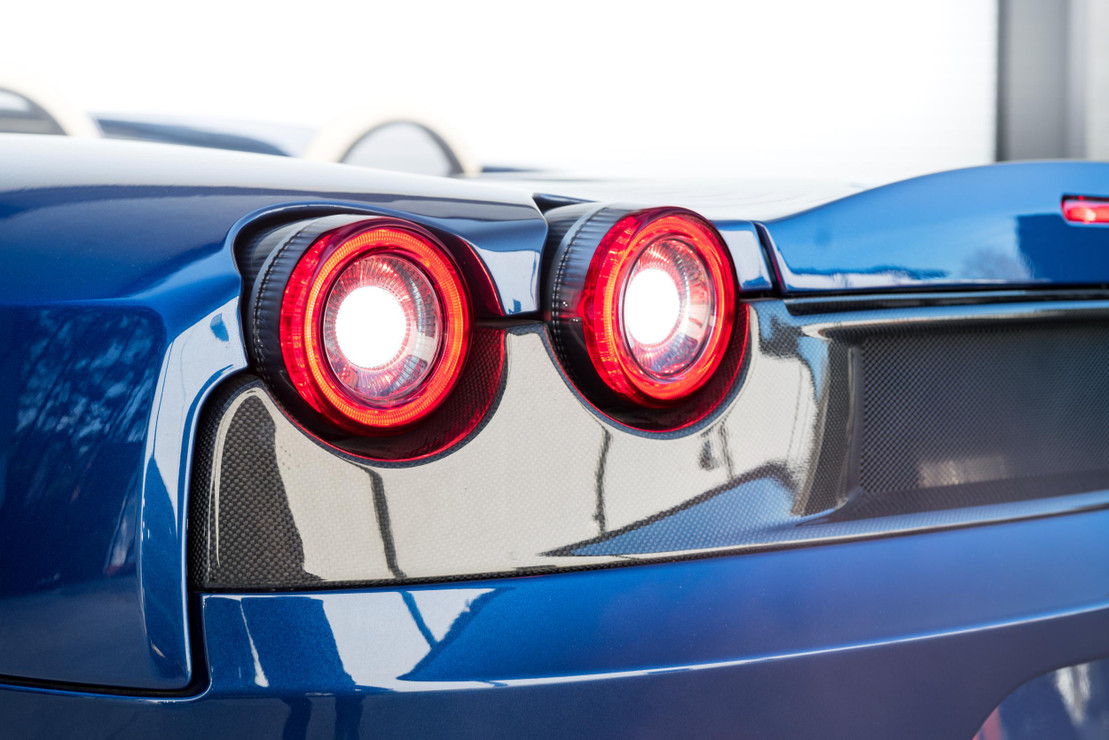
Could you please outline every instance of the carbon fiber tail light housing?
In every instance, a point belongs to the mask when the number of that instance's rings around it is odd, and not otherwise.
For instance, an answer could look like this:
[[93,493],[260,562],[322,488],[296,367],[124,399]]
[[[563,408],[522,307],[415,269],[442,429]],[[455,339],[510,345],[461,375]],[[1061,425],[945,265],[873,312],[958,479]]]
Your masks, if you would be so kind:
[[[736,380],[746,349],[748,310],[745,303],[735,301],[736,278],[728,249],[713,227],[692,212],[668,208],[646,209],[617,205],[578,204],[555,209],[547,213],[550,230],[547,242],[543,299],[544,316],[556,357],[581,393],[602,412],[620,422],[649,431],[668,431],[691,425],[717,408]],[[699,261],[693,254],[715,253],[719,258],[717,275],[727,294],[715,296],[725,314],[716,326],[709,322],[700,355],[688,364],[712,368],[693,389],[664,400],[655,393],[647,393],[616,371],[602,372],[595,343],[590,344],[605,308],[600,289],[588,278],[613,234],[619,233],[624,224],[641,217],[640,228],[665,220],[688,221],[702,230],[697,248],[690,251],[690,262]],[[609,360],[610,365],[638,366],[629,353],[624,319],[618,322],[622,328],[612,345],[610,356],[627,355],[626,361]],[[616,273],[636,262],[637,250],[630,250]],[[606,376],[615,373],[627,388],[623,391],[615,390],[612,379]],[[686,368],[667,379],[676,388]],[[616,303],[624,306],[624,289],[617,291]],[[657,388],[666,387],[654,378],[647,382]],[[616,277],[616,284],[627,287],[624,279]]]
[[[466,245],[456,238],[443,238],[416,224],[402,219],[364,214],[338,214],[304,219],[262,229],[240,244],[238,260],[246,281],[247,299],[243,308],[243,321],[252,367],[285,411],[314,435],[339,450],[382,460],[416,459],[442,451],[461,442],[476,429],[494,401],[504,359],[503,343],[498,332],[472,324],[469,283],[479,297],[480,311],[485,318],[495,314],[488,274],[480,269]],[[310,279],[296,278],[300,264],[322,246],[345,246],[367,235],[381,232],[404,234],[442,256],[436,258],[448,265],[460,298],[460,315],[443,315],[439,327],[455,338],[450,377],[429,407],[387,427],[357,420],[347,412],[339,412],[311,382],[307,360],[290,364],[290,347],[303,349],[308,343],[290,314],[308,302],[286,299],[292,285],[300,285],[309,296],[328,294]],[[339,395],[349,407],[366,412],[365,402],[350,395],[346,386],[325,366],[329,359],[316,357],[316,368],[331,379],[330,392]],[[428,360],[431,375],[442,368],[445,349]],[[322,335],[324,322],[300,321],[302,325],[312,325]],[[372,408],[379,418],[397,409]],[[375,254],[392,254],[396,247],[379,247]],[[408,263],[418,266],[420,255],[407,255]],[[466,265],[464,282],[455,262]],[[418,402],[424,386],[411,394]]]

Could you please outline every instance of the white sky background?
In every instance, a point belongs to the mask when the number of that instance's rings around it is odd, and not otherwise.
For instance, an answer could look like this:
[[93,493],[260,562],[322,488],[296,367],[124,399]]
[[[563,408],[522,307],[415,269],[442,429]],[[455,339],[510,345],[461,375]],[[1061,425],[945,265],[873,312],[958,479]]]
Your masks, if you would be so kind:
[[479,162],[503,165],[536,165],[607,174],[846,178],[875,181],[991,161],[994,147],[997,0],[777,0],[634,2],[563,0],[551,3],[503,2],[341,2],[326,0],[240,4],[224,2],[12,2],[3,8],[0,30],[0,70],[10,76],[30,75],[86,109],[98,112],[207,116],[317,126],[353,108],[417,111],[445,124]]

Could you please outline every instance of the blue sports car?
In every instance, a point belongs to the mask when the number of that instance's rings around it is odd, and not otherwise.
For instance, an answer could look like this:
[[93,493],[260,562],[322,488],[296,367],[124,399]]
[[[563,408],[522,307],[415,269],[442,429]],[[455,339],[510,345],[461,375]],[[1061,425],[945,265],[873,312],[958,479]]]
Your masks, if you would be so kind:
[[[447,156],[445,177],[420,176],[265,154],[64,136],[2,134],[0,147],[0,735],[15,737],[193,738],[500,737],[980,738],[984,740],[1109,737],[1109,164],[1015,163],[941,173],[876,188],[789,192],[776,184],[645,185],[520,172],[473,173]],[[127,138],[181,138],[188,130],[114,122]],[[228,133],[188,143],[250,149]]]

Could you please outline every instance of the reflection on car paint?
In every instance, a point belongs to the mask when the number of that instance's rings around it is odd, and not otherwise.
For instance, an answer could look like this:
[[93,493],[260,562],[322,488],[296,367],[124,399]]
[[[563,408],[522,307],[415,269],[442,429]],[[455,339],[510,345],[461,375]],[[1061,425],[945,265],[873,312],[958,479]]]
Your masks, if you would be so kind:
[[[107,626],[99,638],[117,650],[125,648],[127,630],[142,631],[136,561],[148,410],[153,402],[165,332],[157,315],[146,308],[7,308],[0,313],[3,351],[0,361],[0,380],[9,391],[0,395],[0,562],[5,563],[0,588],[0,673],[73,679],[77,675],[66,668],[72,652],[87,634]],[[57,611],[67,592],[74,603],[83,604],[80,615]],[[75,629],[74,619],[94,619],[91,630]],[[43,640],[44,623],[59,637]]]
[[1065,667],[1032,679],[1015,690],[987,718],[974,740],[1039,740],[1046,737],[1055,740],[1098,740],[1109,736],[1109,658]]

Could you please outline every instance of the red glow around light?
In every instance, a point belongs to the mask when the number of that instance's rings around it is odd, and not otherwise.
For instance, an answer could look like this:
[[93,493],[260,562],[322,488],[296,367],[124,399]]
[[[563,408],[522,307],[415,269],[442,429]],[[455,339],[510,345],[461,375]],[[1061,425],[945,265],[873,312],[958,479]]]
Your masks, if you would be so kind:
[[1068,196],[1063,199],[1062,204],[1063,215],[1066,220],[1073,222],[1087,224],[1109,224],[1109,198],[1101,198],[1081,196]]
[[[280,318],[280,339],[283,359],[293,385],[309,405],[334,424],[355,432],[393,429],[409,425],[430,413],[443,402],[459,378],[470,339],[471,312],[469,299],[458,270],[434,237],[417,226],[393,219],[373,219],[323,235],[305,252],[293,271],[283,294]],[[346,269],[358,261],[377,254],[403,259],[424,272],[434,289],[443,318],[443,339],[432,368],[419,385],[402,398],[391,398],[380,403],[349,386],[336,374],[335,366],[343,367],[342,358],[330,358],[324,341],[323,316],[329,295]]]
[[[711,225],[692,212],[676,209],[653,209],[630,214],[619,220],[603,237],[590,263],[578,312],[582,319],[587,350],[601,378],[616,393],[636,402],[649,405],[670,404],[687,397],[705,384],[720,365],[731,337],[736,311],[735,274],[723,242]],[[669,368],[665,373],[653,372],[649,367],[653,348],[636,346],[625,334],[621,319],[622,303],[633,265],[640,256],[651,250],[666,240],[678,242],[701,263],[713,296],[707,332],[700,341],[695,353],[679,367]]]

